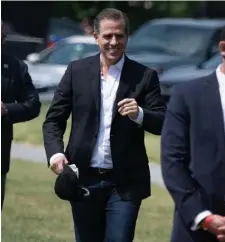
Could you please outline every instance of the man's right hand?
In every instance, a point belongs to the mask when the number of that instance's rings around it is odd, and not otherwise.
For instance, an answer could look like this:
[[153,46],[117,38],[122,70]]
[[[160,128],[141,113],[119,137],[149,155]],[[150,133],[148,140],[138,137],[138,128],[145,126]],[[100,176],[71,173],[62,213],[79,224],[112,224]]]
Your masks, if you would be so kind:
[[[219,215],[212,215],[213,217],[211,223],[210,223],[208,228],[207,231],[213,234],[218,235],[218,231],[219,227],[223,226],[224,224],[225,226],[225,218]],[[202,224],[203,226],[204,221]]]
[[59,156],[55,158],[52,162],[51,166],[50,167],[53,172],[58,175],[60,173],[64,170],[63,169],[64,164],[68,164],[68,161],[65,156],[63,156],[59,155]]

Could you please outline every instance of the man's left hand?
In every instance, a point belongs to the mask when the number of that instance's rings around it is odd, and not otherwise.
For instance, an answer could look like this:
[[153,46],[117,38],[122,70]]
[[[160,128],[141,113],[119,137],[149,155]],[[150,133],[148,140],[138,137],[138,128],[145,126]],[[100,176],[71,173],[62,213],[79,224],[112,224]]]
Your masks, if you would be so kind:
[[124,99],[117,104],[119,108],[118,111],[122,116],[126,116],[127,115],[132,119],[137,119],[139,114],[139,110],[138,105],[135,99],[133,98],[126,98]]
[[225,241],[225,217],[224,220],[224,225],[223,225],[219,227],[217,232],[218,234],[217,239],[218,237],[218,240],[222,242],[223,241]]
[[7,110],[5,105],[2,101],[1,104],[1,116],[4,116],[7,112]]

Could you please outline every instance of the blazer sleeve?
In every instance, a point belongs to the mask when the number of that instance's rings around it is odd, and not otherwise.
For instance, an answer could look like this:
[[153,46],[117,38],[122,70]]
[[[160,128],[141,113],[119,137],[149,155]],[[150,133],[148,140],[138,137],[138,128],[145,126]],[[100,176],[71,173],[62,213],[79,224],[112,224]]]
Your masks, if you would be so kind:
[[64,146],[63,137],[66,129],[67,121],[70,115],[72,108],[72,68],[70,63],[67,68],[55,92],[53,100],[46,115],[46,118],[43,124],[43,134],[44,144],[48,162],[48,166],[51,156],[57,153],[61,153],[64,154]]
[[195,217],[201,212],[209,209],[201,192],[199,185],[196,180],[193,179],[189,168],[190,160],[189,137],[189,131],[190,123],[189,110],[184,99],[185,94],[185,86],[181,85],[181,87],[177,88],[172,95],[168,106],[161,137],[161,165],[164,182],[175,203],[176,209],[185,223],[190,229],[194,222]]
[[[27,121],[35,118],[39,115],[40,111],[41,104],[39,100],[39,96],[32,82],[32,80],[28,72],[28,70],[27,66],[24,62],[20,61],[19,60],[18,81],[19,85],[17,85],[18,88],[16,92],[16,103],[5,103],[6,108],[8,111],[7,119],[8,117],[11,123],[15,123]],[[15,70],[13,71],[16,71],[16,67]]]
[[156,135],[160,135],[161,133],[162,128],[166,109],[166,105],[161,94],[161,90],[160,88],[158,76],[156,71],[151,71],[153,70],[148,69],[147,73],[147,82],[145,90],[144,99],[143,111],[144,115],[143,122],[143,126],[144,130]]

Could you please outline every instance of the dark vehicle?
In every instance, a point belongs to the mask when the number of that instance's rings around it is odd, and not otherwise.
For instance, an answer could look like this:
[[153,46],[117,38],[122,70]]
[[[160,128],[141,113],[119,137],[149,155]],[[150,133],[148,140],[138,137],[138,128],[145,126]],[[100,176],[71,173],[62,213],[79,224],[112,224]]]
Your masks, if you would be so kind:
[[3,49],[8,53],[12,54],[21,60],[26,59],[26,56],[31,53],[36,53],[41,51],[47,47],[52,47],[56,42],[66,38],[73,35],[85,35],[79,24],[74,22],[67,18],[60,18],[62,19],[54,18],[49,19],[49,26],[47,32],[47,38],[36,38],[38,37],[24,35],[16,32],[12,24],[9,22],[4,21],[4,28],[6,35],[5,43]]
[[67,37],[73,36],[76,35],[84,35],[84,32],[81,27],[79,23],[76,23],[71,20],[68,18],[51,18],[49,22],[48,34],[47,39],[47,47],[50,47],[55,44],[55,42],[59,41]]
[[2,50],[7,53],[11,54],[22,60],[30,53],[35,52],[39,52],[42,48],[43,50],[44,43],[44,39],[25,35],[21,34],[17,32],[16,31],[13,26],[10,22],[4,21],[4,27],[3,25],[5,36],[4,46],[3,44],[2,46]]
[[170,96],[172,92],[174,86],[180,83],[192,80],[206,76],[210,74],[214,71],[216,70],[220,63],[222,63],[222,58],[220,54],[217,54],[214,56],[209,60],[198,66],[185,66],[181,67],[173,68],[166,72],[161,75],[160,78],[161,91],[163,96],[166,101],[169,101]]
[[218,42],[221,30],[225,25],[225,19],[200,19],[156,19],[148,22],[143,25],[137,30],[133,34],[130,39],[128,44],[127,53],[131,58],[141,62],[146,65],[154,67],[161,73],[164,71],[176,66],[183,65],[198,65],[210,59],[217,51]]
[[1,4],[2,5],[1,18],[4,24],[8,24],[9,28],[7,28],[7,38],[6,42],[2,47],[6,52],[11,53],[15,56],[22,60],[30,53],[37,52],[44,48],[45,48],[47,42],[46,39],[48,24],[49,20],[52,15],[54,7],[54,3],[50,1],[36,1],[32,2],[26,1],[2,1]]

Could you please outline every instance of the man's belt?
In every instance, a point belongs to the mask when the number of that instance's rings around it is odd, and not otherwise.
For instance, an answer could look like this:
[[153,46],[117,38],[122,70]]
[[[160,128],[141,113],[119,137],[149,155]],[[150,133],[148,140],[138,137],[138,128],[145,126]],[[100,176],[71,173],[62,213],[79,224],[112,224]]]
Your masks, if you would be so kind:
[[106,174],[112,172],[112,169],[100,168],[98,168],[90,167],[90,171],[92,171],[101,175]]

